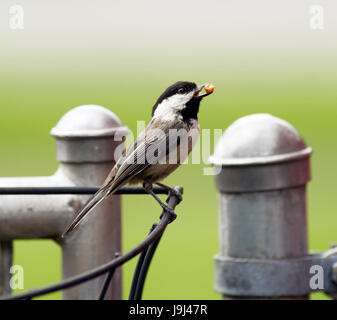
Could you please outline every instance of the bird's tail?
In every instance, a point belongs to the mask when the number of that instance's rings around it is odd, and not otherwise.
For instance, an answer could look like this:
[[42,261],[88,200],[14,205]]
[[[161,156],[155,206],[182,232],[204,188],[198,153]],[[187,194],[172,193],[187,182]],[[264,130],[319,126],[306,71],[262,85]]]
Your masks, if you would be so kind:
[[98,190],[85,204],[79,212],[73,221],[67,226],[65,230],[62,234],[61,237],[63,238],[69,233],[73,231],[80,223],[90,210],[97,206],[105,197],[106,195],[111,193],[111,181],[110,183]]

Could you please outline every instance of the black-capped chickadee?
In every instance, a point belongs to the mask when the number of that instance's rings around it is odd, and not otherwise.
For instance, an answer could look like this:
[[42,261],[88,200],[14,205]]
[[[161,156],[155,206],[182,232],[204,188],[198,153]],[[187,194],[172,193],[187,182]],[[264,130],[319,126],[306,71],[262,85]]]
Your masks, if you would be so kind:
[[[81,221],[89,211],[101,202],[105,198],[114,193],[120,188],[126,184],[131,184],[142,183],[145,190],[153,196],[164,209],[174,214],[173,210],[163,203],[155,194],[152,190],[152,186],[154,183],[172,191],[170,187],[164,185],[159,182],[173,172],[180,164],[184,162],[191,151],[198,138],[200,133],[200,129],[197,117],[201,100],[206,96],[213,92],[214,86],[210,84],[205,84],[198,86],[194,82],[179,81],[166,89],[158,99],[153,107],[151,120],[143,131],[134,142],[123,154],[112,169],[102,186],[92,198],[84,205],[75,218],[68,226],[62,235],[62,237],[76,228]],[[205,94],[200,92],[205,89]]]

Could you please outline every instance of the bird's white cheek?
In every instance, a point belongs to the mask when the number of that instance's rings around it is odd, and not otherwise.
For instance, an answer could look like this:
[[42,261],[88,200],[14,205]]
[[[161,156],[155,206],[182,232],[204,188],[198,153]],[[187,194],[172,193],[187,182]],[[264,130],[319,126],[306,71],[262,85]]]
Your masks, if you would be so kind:
[[163,101],[158,105],[153,117],[156,118],[160,118],[161,120],[165,120],[169,121],[175,119],[177,115],[177,112],[180,111],[186,107],[186,103],[191,99],[194,93],[190,93],[186,95],[175,95],[166,99]]
[[176,111],[173,110],[169,108],[163,107],[162,107],[159,105],[156,110],[153,116],[153,118],[155,118],[159,119],[163,121],[171,121],[175,119],[176,117]]
[[168,98],[170,99],[166,99],[160,104],[159,104],[154,114],[154,118],[159,118],[159,119],[167,121],[174,120],[176,116],[178,110],[180,110],[179,102],[177,99],[172,99]]

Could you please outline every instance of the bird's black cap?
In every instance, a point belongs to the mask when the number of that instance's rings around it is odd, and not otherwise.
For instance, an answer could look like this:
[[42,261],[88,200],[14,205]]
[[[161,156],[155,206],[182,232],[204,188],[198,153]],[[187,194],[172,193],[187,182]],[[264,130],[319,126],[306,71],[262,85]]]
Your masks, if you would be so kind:
[[178,81],[166,89],[160,96],[153,107],[152,111],[152,115],[153,115],[158,105],[164,100],[174,95],[179,93],[182,94],[186,94],[196,89],[197,85],[193,82],[183,81]]

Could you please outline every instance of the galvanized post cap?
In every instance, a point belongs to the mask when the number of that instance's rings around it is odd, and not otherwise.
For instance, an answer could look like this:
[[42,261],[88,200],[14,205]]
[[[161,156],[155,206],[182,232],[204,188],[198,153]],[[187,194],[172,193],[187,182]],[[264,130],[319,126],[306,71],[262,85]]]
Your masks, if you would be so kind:
[[229,166],[252,165],[274,163],[288,161],[307,157],[312,153],[312,149],[306,145],[303,139],[294,127],[285,121],[269,114],[253,114],[240,118],[228,127],[216,145],[214,155],[210,156],[209,162],[215,165]]
[[295,128],[287,122],[283,120],[268,114],[254,114],[239,119],[229,126],[217,143],[214,154],[209,160],[215,167],[221,167],[221,169],[215,177],[216,186],[220,192],[252,192],[283,189],[303,185],[309,181],[311,176],[309,157],[312,152],[311,148],[307,146],[302,138]]
[[121,121],[115,113],[101,106],[95,105],[84,105],[75,108],[66,113],[58,122],[56,126],[51,131],[51,135],[57,138],[73,138],[102,137],[112,136],[118,133],[127,135],[129,133],[129,129],[123,125]]
[[117,161],[115,151],[117,147],[124,142],[125,136],[131,132],[113,112],[103,107],[96,105],[84,105],[75,108],[66,113],[58,122],[56,126],[51,131],[51,135],[56,138],[56,156],[58,161],[72,163],[95,162],[104,162]]

